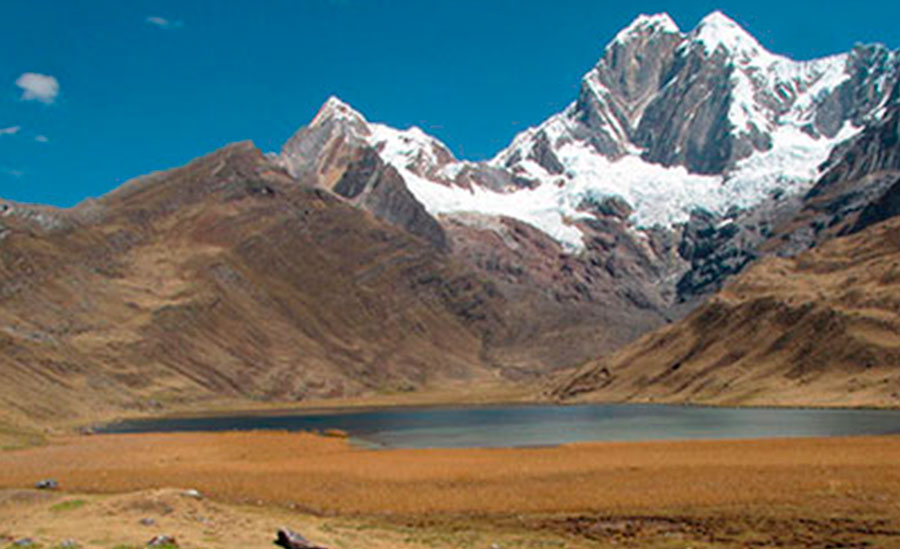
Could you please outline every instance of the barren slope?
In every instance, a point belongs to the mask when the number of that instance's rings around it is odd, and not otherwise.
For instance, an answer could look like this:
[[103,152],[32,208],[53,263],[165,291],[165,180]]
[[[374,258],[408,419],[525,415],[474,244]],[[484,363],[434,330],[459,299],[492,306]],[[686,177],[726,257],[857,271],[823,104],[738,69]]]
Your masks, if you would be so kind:
[[705,403],[897,406],[900,402],[900,219],[894,218],[851,236],[836,239],[795,258],[767,257],[733,280],[711,300],[682,321],[647,335],[605,360],[593,362],[551,390],[556,397],[598,400],[650,400]]
[[151,410],[175,404],[216,397],[289,400],[419,388],[494,376],[481,359],[482,346],[500,324],[494,305],[501,299],[487,284],[457,268],[433,246],[378,220],[326,191],[295,181],[273,166],[251,144],[237,144],[175,170],[141,178],[101,199],[64,211],[6,204],[0,250],[0,408],[10,415],[38,420],[100,416],[112,410]]

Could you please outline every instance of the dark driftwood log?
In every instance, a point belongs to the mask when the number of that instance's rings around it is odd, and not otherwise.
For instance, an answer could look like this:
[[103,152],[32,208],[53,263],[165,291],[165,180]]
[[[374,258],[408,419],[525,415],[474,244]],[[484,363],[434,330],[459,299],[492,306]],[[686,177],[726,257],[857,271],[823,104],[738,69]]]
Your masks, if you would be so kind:
[[282,547],[285,549],[328,549],[324,547],[314,544],[310,542],[300,534],[284,527],[278,530],[275,545]]

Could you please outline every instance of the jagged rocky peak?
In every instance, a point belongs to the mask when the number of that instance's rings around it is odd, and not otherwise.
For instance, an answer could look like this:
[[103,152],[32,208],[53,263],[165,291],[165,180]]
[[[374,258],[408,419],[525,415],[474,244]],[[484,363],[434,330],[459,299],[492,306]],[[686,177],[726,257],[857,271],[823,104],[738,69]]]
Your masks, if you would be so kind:
[[666,13],[650,14],[642,14],[637,17],[627,26],[621,30],[607,47],[630,42],[640,37],[655,33],[681,33],[680,29],[673,19]]
[[836,138],[847,122],[859,127],[862,116],[849,106],[861,103],[848,97],[852,90],[838,88],[855,74],[866,75],[862,68],[851,68],[846,54],[799,62],[768,52],[746,29],[718,10],[703,18],[693,30],[684,34],[667,14],[640,15],[608,44],[598,64],[584,76],[578,98],[567,110],[518,136],[511,147],[497,155],[492,164],[516,170],[524,176],[560,175],[568,164],[560,150],[573,142],[613,161],[634,153],[649,162],[666,166],[683,166],[693,173],[722,175],[734,169],[741,160],[779,147],[774,134],[787,125],[803,131],[811,138]]
[[332,121],[341,120],[365,125],[366,121],[362,114],[336,96],[330,96],[320,108],[317,114],[309,125],[316,126]]
[[350,106],[332,95],[322,106],[310,124],[297,131],[285,144],[277,159],[289,172],[292,176],[329,187],[333,185],[347,166],[354,151],[366,144],[366,136],[370,133],[365,118]]
[[359,208],[366,210],[385,221],[433,243],[440,249],[448,248],[443,229],[409,190],[413,170],[427,171],[455,160],[442,144],[415,127],[402,131],[368,122],[363,115],[346,103],[332,95],[323,105],[308,126],[302,128],[286,143],[276,161],[288,169],[291,175],[307,183],[328,188]]
[[721,50],[728,55],[748,60],[763,57],[767,61],[773,60],[773,55],[760,45],[754,37],[736,22],[720,11],[716,10],[704,17],[690,34],[691,43],[702,45],[710,56]]
[[[311,173],[316,174],[314,182],[328,186],[334,182],[334,175],[346,166],[346,158],[360,148],[372,147],[378,151],[384,160],[396,168],[417,176],[447,183],[450,178],[443,173],[445,168],[458,162],[448,147],[416,126],[401,131],[382,124],[369,122],[361,113],[333,95],[323,105],[308,126],[300,129],[285,145],[280,156],[281,161],[295,177],[300,177]],[[325,161],[325,165],[312,165],[316,160]]]

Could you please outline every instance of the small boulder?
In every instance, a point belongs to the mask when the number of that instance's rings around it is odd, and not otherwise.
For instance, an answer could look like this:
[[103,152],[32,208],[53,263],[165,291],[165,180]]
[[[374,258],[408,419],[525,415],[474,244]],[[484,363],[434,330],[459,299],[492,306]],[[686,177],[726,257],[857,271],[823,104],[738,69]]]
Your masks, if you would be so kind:
[[164,547],[169,548],[174,547],[178,547],[177,541],[173,536],[163,535],[159,535],[154,537],[147,543],[147,547]]
[[35,485],[35,489],[46,490],[53,490],[58,489],[59,485],[58,481],[54,479],[50,478],[49,479],[45,479],[38,481]]
[[139,523],[144,526],[153,526],[156,524],[156,520],[152,518],[144,518],[140,519]]
[[277,533],[277,538],[274,543],[276,545],[285,549],[326,549],[325,547],[314,544],[310,542],[302,535],[287,528],[280,528]]
[[201,493],[198,490],[194,489],[189,489],[182,492],[183,496],[192,498],[197,499],[202,499],[203,497]]
[[345,431],[340,429],[336,429],[332,428],[333,429],[327,429],[322,432],[323,436],[327,437],[336,438],[340,438],[344,439],[349,438],[349,434]]

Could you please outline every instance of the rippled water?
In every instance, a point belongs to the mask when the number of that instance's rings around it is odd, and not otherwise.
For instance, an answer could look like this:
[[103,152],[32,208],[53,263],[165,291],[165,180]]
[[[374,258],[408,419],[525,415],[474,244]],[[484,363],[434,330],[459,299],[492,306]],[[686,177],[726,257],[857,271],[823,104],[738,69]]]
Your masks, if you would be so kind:
[[361,410],[331,410],[319,413],[282,413],[267,415],[245,415],[124,421],[106,426],[100,432],[121,433],[276,429],[292,431],[338,429],[348,432],[356,443],[371,447],[396,448],[508,447],[541,446],[584,441],[620,441],[868,435],[900,433],[900,411],[761,408],[726,408],[623,404],[619,405],[577,405],[573,406],[515,405],[472,407],[404,408]]

